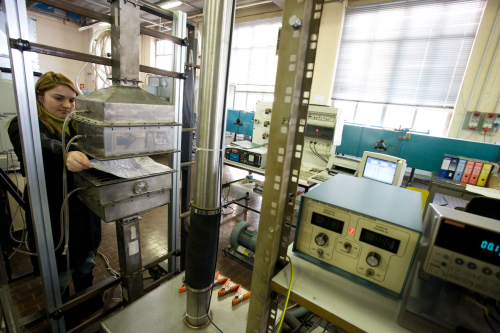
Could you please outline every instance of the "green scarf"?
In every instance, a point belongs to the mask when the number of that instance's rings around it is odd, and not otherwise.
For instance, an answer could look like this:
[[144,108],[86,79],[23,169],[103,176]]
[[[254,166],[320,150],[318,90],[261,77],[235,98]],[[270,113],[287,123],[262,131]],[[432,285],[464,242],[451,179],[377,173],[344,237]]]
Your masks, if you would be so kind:
[[[42,107],[42,109],[46,114],[47,115],[58,124],[61,128],[62,130],[65,120],[66,119],[59,118],[53,115],[46,110]],[[70,130],[69,126],[70,126],[69,122],[68,125],[66,127],[66,134],[70,136],[71,136]]]

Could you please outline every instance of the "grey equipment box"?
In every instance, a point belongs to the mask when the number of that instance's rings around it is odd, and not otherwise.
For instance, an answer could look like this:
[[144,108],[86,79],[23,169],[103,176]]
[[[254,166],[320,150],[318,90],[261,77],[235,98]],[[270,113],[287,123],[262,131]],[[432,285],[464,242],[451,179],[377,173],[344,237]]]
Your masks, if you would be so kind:
[[172,181],[172,174],[175,170],[170,172],[152,175],[145,177],[124,179],[95,169],[89,169],[74,174],[75,185],[79,188],[81,187],[86,188],[79,193],[80,200],[105,222],[111,222],[144,211],[170,203],[170,192]]

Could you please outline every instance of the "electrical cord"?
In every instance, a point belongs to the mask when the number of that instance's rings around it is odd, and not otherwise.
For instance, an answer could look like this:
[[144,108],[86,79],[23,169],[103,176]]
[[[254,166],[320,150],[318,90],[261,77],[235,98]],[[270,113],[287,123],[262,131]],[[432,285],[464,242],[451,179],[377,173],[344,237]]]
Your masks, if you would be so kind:
[[311,145],[312,142],[310,140],[309,145],[309,147],[311,151],[316,156],[320,159],[323,160],[323,158],[319,155],[318,154]]
[[483,316],[486,322],[492,331],[494,333],[498,333],[494,328],[490,321],[488,319],[488,315],[484,313],[483,312]]
[[292,287],[294,274],[293,264],[291,258],[287,255],[288,260],[289,258],[291,270],[291,275],[289,285],[285,302],[283,309],[282,315],[280,321],[280,323],[277,330],[278,333],[281,331],[281,327],[283,323],[285,315],[287,310],[288,302],[289,300]]
[[307,315],[298,327],[297,327],[290,333],[298,333],[304,325],[312,319],[315,315],[314,313],[311,313]]
[[318,152],[316,146],[316,142],[313,146],[314,149],[318,157],[320,157],[324,162],[328,162],[328,160],[327,160]]

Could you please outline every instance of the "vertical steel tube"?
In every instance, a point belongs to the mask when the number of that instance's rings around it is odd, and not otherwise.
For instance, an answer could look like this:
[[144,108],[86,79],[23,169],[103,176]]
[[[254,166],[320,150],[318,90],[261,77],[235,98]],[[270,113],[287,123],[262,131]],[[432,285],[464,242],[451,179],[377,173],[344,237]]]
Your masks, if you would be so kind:
[[[179,233],[180,205],[179,201],[181,180],[180,181],[181,169],[181,157],[179,153],[170,154],[170,166],[178,172],[173,174],[172,183],[172,190],[171,201],[169,205],[168,237],[169,235],[168,250],[170,252],[179,247]],[[184,80],[180,79],[175,79],[174,88],[175,122],[182,123],[184,87]],[[172,35],[176,37],[183,38],[187,38],[187,30],[186,26],[187,18],[187,14],[181,11],[175,11],[174,15]],[[174,44],[173,70],[180,73],[184,73],[185,69],[186,55],[186,47],[180,45]],[[175,127],[174,142],[174,147],[179,147],[181,140],[181,127]],[[168,267],[170,272],[177,270],[178,266],[177,256],[175,256],[168,260]]]
[[[23,156],[27,182],[37,246],[39,262],[45,294],[46,308],[50,309],[62,304],[61,300],[59,280],[53,242],[44,171],[37,110],[32,67],[32,56],[30,52],[24,52],[17,49],[13,49],[9,47],[13,78],[16,96],[17,112],[23,147]],[[6,28],[8,38],[29,40],[26,5],[24,0],[2,0],[2,6],[6,15]],[[52,332],[65,332],[65,327],[63,318],[56,319],[50,318]]]
[[221,162],[219,149],[223,130],[223,110],[226,87],[227,60],[229,48],[232,11],[232,0],[216,1],[206,1],[203,16],[202,60],[201,65],[198,112],[197,144],[195,176],[195,187],[193,205],[198,208],[205,210],[214,210],[220,207],[219,197],[220,187],[219,170]]
[[187,300],[186,319],[189,325],[196,327],[201,327],[208,323],[208,314],[217,253],[218,233],[220,218],[220,202],[222,158],[221,145],[224,128],[225,101],[227,86],[227,78],[229,51],[234,9],[234,0],[207,0],[204,7],[203,22],[202,55],[198,110],[197,142],[194,193],[190,217],[190,231],[188,239],[185,283],[187,287]]

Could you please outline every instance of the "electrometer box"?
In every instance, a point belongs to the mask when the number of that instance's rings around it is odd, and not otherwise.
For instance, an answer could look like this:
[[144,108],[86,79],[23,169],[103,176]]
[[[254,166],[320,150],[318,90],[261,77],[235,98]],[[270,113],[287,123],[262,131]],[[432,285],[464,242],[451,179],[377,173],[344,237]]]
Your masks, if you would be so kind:
[[301,201],[293,251],[303,258],[331,271],[397,298],[401,298],[418,246],[422,232],[422,199],[420,193],[360,178],[339,174],[303,195]]

